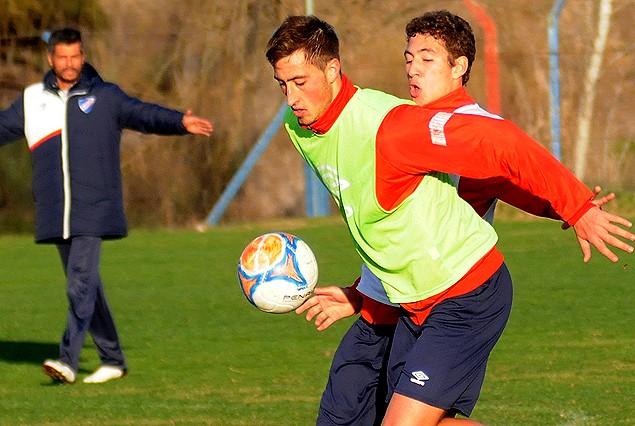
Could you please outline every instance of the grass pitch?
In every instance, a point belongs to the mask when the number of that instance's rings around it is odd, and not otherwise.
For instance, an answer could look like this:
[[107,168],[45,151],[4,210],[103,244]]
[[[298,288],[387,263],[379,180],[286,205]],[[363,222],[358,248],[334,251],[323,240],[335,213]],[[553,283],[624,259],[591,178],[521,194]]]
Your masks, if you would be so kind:
[[[329,219],[217,228],[203,234],[190,231],[134,231],[124,240],[103,244],[102,275],[129,363],[128,377],[101,385],[84,385],[80,380],[98,366],[98,359],[89,338],[84,349],[77,385],[54,385],[40,370],[44,358],[56,358],[58,342],[64,327],[67,305],[61,265],[55,247],[34,245],[30,236],[1,236],[0,243],[0,425],[312,425],[333,353],[350,321],[344,321],[321,334],[296,314],[263,314],[244,300],[235,276],[237,259],[245,245],[260,233],[279,230],[296,233],[312,247],[320,264],[320,285],[348,285],[356,278],[360,265],[340,219]],[[561,231],[554,221],[503,221],[495,225],[515,283],[515,302],[510,322],[491,359],[483,391],[473,418],[491,425],[635,425],[635,326],[635,262],[633,256],[622,254],[619,264],[610,263],[595,252],[590,264],[583,264],[572,231]]]

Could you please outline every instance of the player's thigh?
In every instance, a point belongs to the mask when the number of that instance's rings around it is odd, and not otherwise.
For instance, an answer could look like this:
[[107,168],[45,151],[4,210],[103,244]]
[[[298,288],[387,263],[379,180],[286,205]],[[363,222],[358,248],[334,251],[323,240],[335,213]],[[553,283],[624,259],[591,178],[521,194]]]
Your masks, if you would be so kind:
[[370,325],[360,318],[351,327],[342,339],[335,354],[329,373],[329,378],[320,403],[318,425],[371,425],[375,423],[376,412],[383,412],[382,408],[385,397],[385,382],[385,369],[388,352],[394,330],[393,326],[374,326]]
[[446,410],[441,409],[424,403],[400,394],[394,393],[390,401],[382,426],[433,426],[438,424],[446,415]]

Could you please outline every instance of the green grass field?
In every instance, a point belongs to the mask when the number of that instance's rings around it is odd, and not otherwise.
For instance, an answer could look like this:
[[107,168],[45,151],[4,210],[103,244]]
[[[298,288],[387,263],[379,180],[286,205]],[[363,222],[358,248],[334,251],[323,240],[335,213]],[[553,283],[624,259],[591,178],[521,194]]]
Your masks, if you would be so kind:
[[[320,285],[348,285],[356,278],[360,265],[340,219],[326,219],[216,228],[206,233],[133,230],[128,239],[104,243],[102,275],[128,359],[130,373],[125,379],[101,385],[84,385],[80,380],[99,365],[90,338],[84,349],[77,385],[55,385],[40,371],[43,359],[57,356],[57,345],[65,324],[66,300],[61,266],[54,246],[36,246],[30,236],[0,236],[0,425],[312,425],[333,352],[350,322],[343,322],[320,334],[296,314],[275,315],[262,313],[246,302],[237,284],[235,266],[242,249],[254,237],[266,231],[283,230],[298,234],[313,248],[320,266]],[[623,254],[616,265],[595,254],[590,264],[583,264],[572,231],[561,231],[557,223],[541,221],[503,221],[495,225],[515,283],[515,303],[508,327],[492,356],[482,395],[473,417],[490,425],[635,425],[635,257]]]

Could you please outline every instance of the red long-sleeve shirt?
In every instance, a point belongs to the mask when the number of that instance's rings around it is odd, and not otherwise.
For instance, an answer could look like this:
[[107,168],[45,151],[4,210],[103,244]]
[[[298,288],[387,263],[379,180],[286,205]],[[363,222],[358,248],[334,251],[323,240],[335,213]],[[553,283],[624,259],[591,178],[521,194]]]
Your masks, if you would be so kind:
[[554,218],[559,217],[572,225],[592,206],[593,193],[551,154],[543,147],[511,122],[489,114],[478,108],[465,89],[461,88],[423,107],[408,105],[398,106],[388,113],[378,130],[376,142],[377,158],[377,198],[384,209],[391,209],[411,194],[426,173],[437,171],[458,174],[466,187],[462,191],[473,205],[488,198],[499,198],[513,205],[519,206],[531,213]]

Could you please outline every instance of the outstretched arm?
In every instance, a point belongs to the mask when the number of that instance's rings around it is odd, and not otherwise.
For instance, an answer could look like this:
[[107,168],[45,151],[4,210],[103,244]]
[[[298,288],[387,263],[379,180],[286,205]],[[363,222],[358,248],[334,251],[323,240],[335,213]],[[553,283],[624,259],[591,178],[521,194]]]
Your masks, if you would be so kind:
[[[604,212],[598,208],[598,204],[610,201],[611,195],[594,201],[595,194],[578,179],[547,150],[509,121],[490,117],[459,113],[449,115],[424,108],[405,105],[393,109],[387,116],[377,134],[377,155],[385,158],[387,163],[400,173],[423,174],[433,171],[447,172],[474,179],[499,178],[506,180],[520,189],[545,200],[557,215],[574,227],[586,261],[591,257],[590,245],[594,245],[600,252],[612,261],[617,261],[617,256],[608,248],[607,244],[631,253],[633,247],[620,239],[633,240],[633,234],[618,226],[631,227],[630,222],[624,218]],[[390,177],[390,169],[384,173]],[[405,126],[406,119],[409,125]]]
[[24,109],[23,98],[21,95],[7,110],[0,110],[0,146],[10,142],[15,141],[24,137]]
[[192,111],[188,110],[184,115],[182,120],[182,124],[185,129],[190,133],[199,135],[210,136],[213,130],[213,124],[207,120],[197,116],[193,115]]
[[333,286],[327,287],[317,287],[314,291],[314,296],[310,298],[295,310],[296,314],[301,314],[306,312],[306,320],[310,322],[315,318],[315,324],[318,331],[323,331],[329,327],[338,320],[349,317],[360,311],[362,301],[360,296],[356,289],[352,287],[345,288]]

